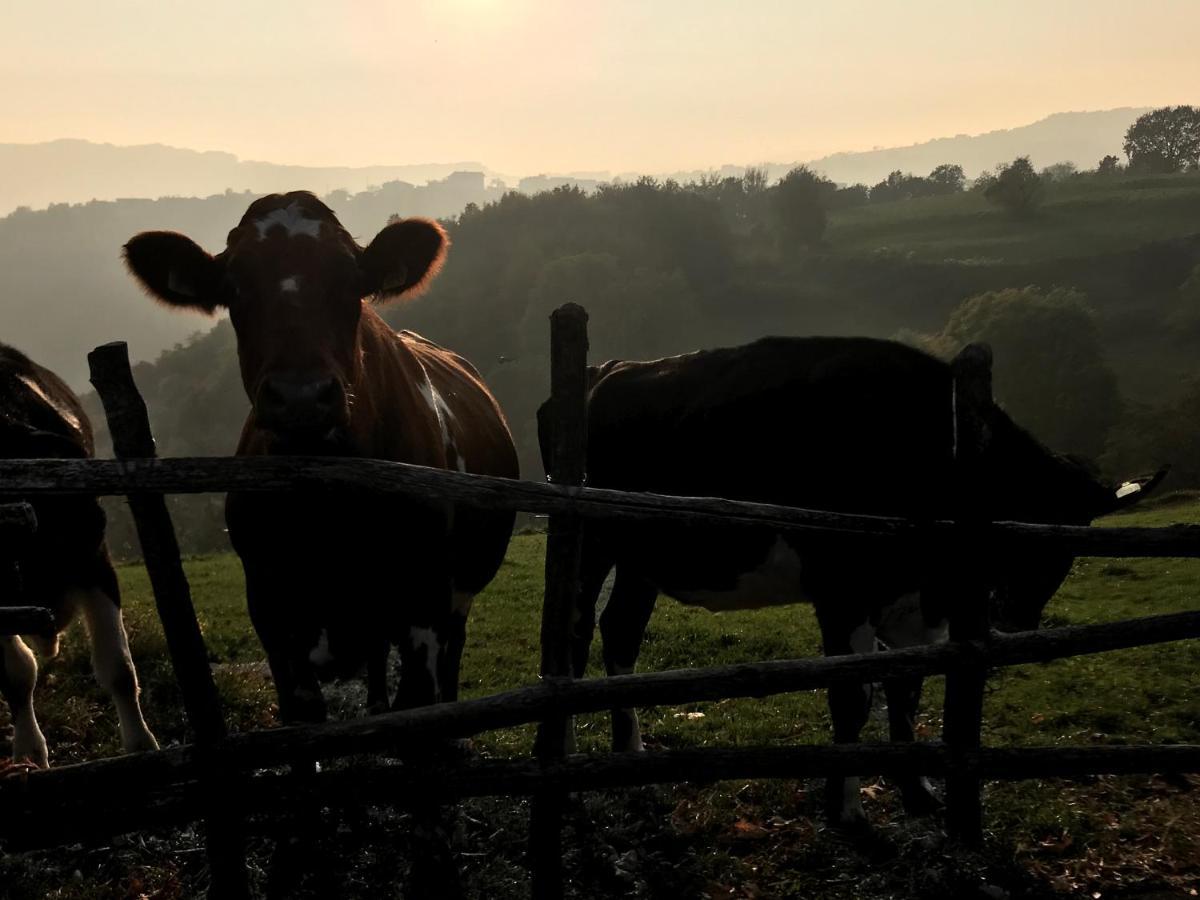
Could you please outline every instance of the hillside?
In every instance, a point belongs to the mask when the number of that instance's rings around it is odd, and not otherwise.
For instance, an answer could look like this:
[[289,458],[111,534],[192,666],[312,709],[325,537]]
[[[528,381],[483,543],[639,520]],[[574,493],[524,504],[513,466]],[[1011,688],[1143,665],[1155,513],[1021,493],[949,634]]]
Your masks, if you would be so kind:
[[[930,335],[939,332],[963,300],[991,291],[1034,285],[1072,290],[1081,298],[1101,356],[1096,361],[1126,402],[1125,419],[1101,426],[1088,450],[1068,442],[1055,448],[1099,457],[1105,434],[1118,443],[1105,457],[1114,478],[1172,461],[1176,485],[1199,483],[1200,419],[1189,412],[1200,399],[1189,387],[1200,372],[1194,353],[1200,313],[1183,289],[1200,262],[1200,174],[1148,178],[1083,176],[1049,186],[1045,206],[1032,220],[1014,220],[973,193],[864,206],[832,212],[825,242],[813,251],[788,250],[777,242],[769,217],[735,212],[697,189],[638,184],[587,195],[568,188],[530,198],[514,193],[459,218],[449,226],[453,245],[446,268],[426,296],[385,311],[395,327],[410,327],[461,352],[476,364],[499,398],[517,439],[524,477],[541,477],[534,413],[548,390],[548,314],[567,299],[582,303],[590,312],[591,359],[646,358],[744,342],[766,334]],[[234,334],[227,324],[136,369],[164,455],[223,454],[232,448],[247,406],[236,365]],[[179,499],[176,512],[188,547],[210,550],[222,546],[220,503]],[[1033,397],[1018,402],[1013,414],[1043,421],[1058,411],[1087,422],[1095,397],[1035,389]],[[1042,343],[1039,349],[1011,349],[997,367],[996,395],[1004,402],[1012,387],[1002,374],[1015,368],[1045,372],[1079,350]],[[352,202],[344,219],[366,240],[376,229]],[[149,301],[126,287],[141,316],[162,315]],[[118,524],[113,541],[125,552],[136,547],[126,526]],[[1026,408],[1054,395],[1055,412]],[[205,321],[180,314],[190,328]]]
[[[646,172],[609,172],[525,173],[528,177],[499,174],[479,161],[357,167],[312,167],[243,160],[227,152],[194,150],[161,145],[119,146],[72,139],[31,144],[0,144],[0,216],[22,206],[38,209],[53,203],[76,203],[124,198],[202,197],[227,191],[260,193],[305,188],[320,194],[341,190],[355,193],[396,180],[418,185],[445,178],[457,171],[482,172],[488,180],[497,178],[525,192],[548,189],[561,182],[589,186],[616,179],[634,181]],[[942,137],[911,146],[837,153],[805,163],[838,183],[875,183],[896,169],[924,174],[945,161],[957,161],[970,177],[1018,155],[1029,154],[1038,167],[1066,160],[1088,169],[1106,154],[1120,154],[1124,131],[1145,108],[1125,108],[1113,110],[1057,113],[1031,124],[979,134]],[[665,180],[692,181],[711,171],[739,177],[753,160],[743,160],[734,165],[713,166],[708,170],[648,173]],[[764,165],[773,181],[801,162],[782,159]],[[461,206],[437,214],[457,214]]]
[[396,180],[417,184],[445,178],[457,171],[484,172],[484,166],[477,161],[362,167],[314,167],[242,160],[231,153],[185,149],[158,144],[122,146],[72,139],[28,144],[0,143],[0,216],[22,206],[38,209],[53,203],[72,203],[123,198],[202,197],[227,191],[261,193],[291,190],[301,185],[320,194],[340,189],[355,192]]
[[1120,155],[1124,133],[1139,115],[1147,112],[1149,108],[1122,108],[1110,110],[1055,113],[1032,124],[975,135],[959,135],[939,138],[910,146],[833,154],[807,163],[838,183],[875,183],[894,170],[924,174],[950,159],[963,166],[968,177],[975,177],[982,171],[1020,155],[1028,155],[1038,169],[1061,161],[1071,161],[1081,169],[1094,167],[1102,157],[1109,154]]
[[[16,345],[43,364],[59,372],[74,387],[86,385],[86,352],[97,344],[118,339],[127,340],[134,361],[152,359],[195,332],[210,329],[213,323],[201,316],[167,310],[149,301],[129,278],[119,258],[122,245],[142,230],[176,230],[186,233],[213,253],[223,248],[226,235],[257,194],[228,192],[201,198],[101,201],[75,205],[55,204],[42,211],[19,210],[0,219],[0,340]],[[352,233],[366,238],[378,231],[393,213],[439,217],[456,214],[468,204],[498,199],[500,191],[486,187],[483,175],[466,173],[418,186],[399,181],[353,195],[341,191],[326,195]]]

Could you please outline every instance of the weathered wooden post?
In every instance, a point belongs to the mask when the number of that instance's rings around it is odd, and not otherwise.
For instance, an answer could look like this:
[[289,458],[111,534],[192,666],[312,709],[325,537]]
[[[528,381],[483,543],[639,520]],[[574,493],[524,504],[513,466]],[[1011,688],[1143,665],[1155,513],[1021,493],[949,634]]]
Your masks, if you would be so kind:
[[[987,416],[993,404],[990,348],[983,344],[969,344],[951,362],[953,381],[953,449],[956,472],[956,519],[961,529],[955,552],[955,594],[950,619],[950,639],[969,647],[989,640],[989,599],[982,570],[988,563],[985,548],[980,546],[978,530],[985,522],[979,512],[983,474],[982,460],[991,436]],[[987,677],[986,666],[979,660],[947,672],[944,711],[944,741],[952,756],[946,780],[947,828],[950,838],[973,847],[982,843],[982,783],[970,756],[980,748],[984,691]]]
[[[210,748],[226,736],[223,714],[182,563],[173,524],[163,495],[132,495],[128,497],[169,652],[180,688],[189,724],[194,731],[198,750]],[[147,409],[132,377],[126,342],[114,342],[97,347],[88,356],[90,379],[103,404],[117,459],[150,459],[156,455]],[[206,845],[212,877],[209,896],[217,899],[248,897],[245,863],[244,821],[240,812],[231,811],[229,785],[220,771],[210,764],[203,766],[209,786],[205,815]]]
[[[558,485],[578,486],[584,483],[586,466],[587,312],[580,306],[569,302],[551,314],[551,420],[553,424],[551,480]],[[570,637],[580,584],[580,565],[582,542],[582,521],[574,514],[551,514],[548,525],[543,614],[541,625],[541,676],[545,679],[571,678]],[[547,900],[563,897],[561,823],[566,794],[562,790],[550,789],[535,794],[531,802],[530,849],[533,900]],[[566,719],[558,716],[544,720],[539,727],[534,751],[543,763],[565,756]]]

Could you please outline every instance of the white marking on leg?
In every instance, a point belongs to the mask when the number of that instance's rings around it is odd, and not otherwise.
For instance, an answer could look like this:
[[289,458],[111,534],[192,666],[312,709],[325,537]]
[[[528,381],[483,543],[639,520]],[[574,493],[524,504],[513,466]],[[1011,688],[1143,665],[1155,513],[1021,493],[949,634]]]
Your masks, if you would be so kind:
[[258,233],[259,240],[263,240],[272,229],[279,227],[284,229],[288,237],[303,235],[315,238],[319,236],[321,221],[307,217],[298,201],[294,201],[287,208],[273,210],[255,222]]
[[615,583],[616,577],[616,567],[614,566],[605,578],[602,584],[597,600],[595,615],[597,621],[602,616],[610,601]]
[[33,704],[33,694],[38,672],[36,657],[18,636],[0,636],[0,659],[13,721],[13,758],[17,760],[26,759],[43,768],[48,767],[48,753],[46,741],[38,725]]
[[425,666],[431,680],[433,697],[435,702],[440,699],[440,688],[438,678],[438,658],[440,647],[440,641],[435,630],[428,627],[410,627],[409,634],[410,644],[414,652],[418,654],[423,650],[425,654]]
[[158,749],[158,743],[144,721],[138,698],[139,688],[120,609],[114,601],[98,588],[74,592],[78,602],[83,611],[91,639],[93,667],[98,683],[110,693],[118,713],[122,746],[126,753]]
[[312,665],[318,669],[323,669],[328,666],[333,662],[334,658],[330,650],[327,629],[322,629],[319,636],[317,644],[309,651],[309,660]]
[[[629,708],[613,710],[613,717],[624,719],[628,730],[628,739],[623,747],[617,749],[629,752],[642,752],[644,747],[640,732],[640,725],[636,710]],[[635,673],[635,665],[624,665],[613,663],[608,666],[608,675],[626,675]],[[614,722],[614,732],[616,727]]]
[[280,282],[280,288],[281,292],[286,292],[293,293],[299,291],[299,280],[298,276],[289,276],[284,278]]

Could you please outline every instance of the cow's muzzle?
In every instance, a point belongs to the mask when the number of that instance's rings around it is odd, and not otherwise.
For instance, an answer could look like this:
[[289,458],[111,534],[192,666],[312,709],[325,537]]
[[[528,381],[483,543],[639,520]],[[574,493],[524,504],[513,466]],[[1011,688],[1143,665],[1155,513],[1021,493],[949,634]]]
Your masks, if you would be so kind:
[[349,414],[346,391],[340,380],[332,376],[272,375],[262,379],[254,405],[257,422],[262,427],[284,438],[300,438],[319,441],[324,435],[341,431],[348,422]]

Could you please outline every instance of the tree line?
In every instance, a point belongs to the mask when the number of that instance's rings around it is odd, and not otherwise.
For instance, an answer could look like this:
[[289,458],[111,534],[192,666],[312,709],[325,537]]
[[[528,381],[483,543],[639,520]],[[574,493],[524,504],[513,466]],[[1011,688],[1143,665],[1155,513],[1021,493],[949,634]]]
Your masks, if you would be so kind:
[[[1200,333],[1200,239],[1188,237],[1085,257],[1016,264],[925,261],[887,254],[842,253],[826,232],[830,218],[842,214],[845,190],[803,168],[772,184],[756,169],[740,177],[707,177],[687,184],[649,179],[584,192],[568,186],[532,196],[512,192],[444,221],[453,242],[450,261],[427,295],[405,305],[385,307],[386,319],[456,349],[473,362],[496,393],[517,439],[524,478],[541,478],[534,411],[548,394],[548,315],[561,303],[575,300],[590,311],[591,360],[656,357],[749,341],[765,334],[861,334],[902,339],[946,357],[969,341],[986,340],[996,349],[996,397],[1015,417],[1055,450],[1088,456],[1115,475],[1172,461],[1175,487],[1200,485],[1200,382],[1182,384],[1153,405],[1130,401],[1122,384],[1145,376],[1125,355],[1113,362],[1114,337],[1133,341],[1134,357],[1155,362],[1169,345],[1189,346]],[[241,386],[232,327],[225,323],[135,368],[163,455],[223,455],[232,452],[248,404]],[[182,544],[193,553],[224,548],[221,498],[172,498]],[[1035,173],[1044,199],[1069,182],[1097,192],[1141,177],[1132,171],[1079,173],[1052,167]],[[126,554],[137,551],[132,530],[118,503],[110,505],[115,549]],[[945,196],[969,191],[951,163],[929,173]],[[1030,226],[1001,207],[988,214],[1015,233]],[[93,397],[89,411],[104,421]],[[1130,337],[1132,321],[1144,332]]]

